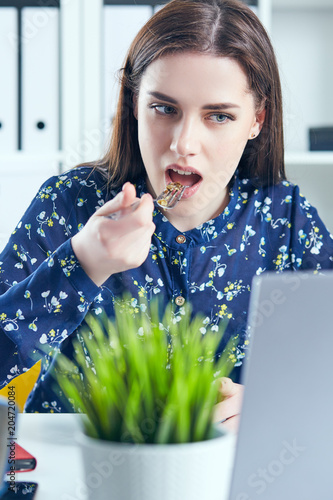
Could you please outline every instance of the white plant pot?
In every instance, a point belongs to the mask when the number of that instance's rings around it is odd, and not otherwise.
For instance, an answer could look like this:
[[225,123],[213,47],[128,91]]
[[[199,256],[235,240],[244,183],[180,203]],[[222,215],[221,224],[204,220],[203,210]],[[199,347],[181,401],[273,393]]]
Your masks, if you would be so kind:
[[91,438],[82,433],[76,436],[82,450],[87,496],[89,500],[204,500],[227,500],[234,457],[235,441],[236,436],[220,428],[216,431],[216,437],[205,441],[194,443],[161,445],[153,444],[143,444],[137,445],[104,441]]

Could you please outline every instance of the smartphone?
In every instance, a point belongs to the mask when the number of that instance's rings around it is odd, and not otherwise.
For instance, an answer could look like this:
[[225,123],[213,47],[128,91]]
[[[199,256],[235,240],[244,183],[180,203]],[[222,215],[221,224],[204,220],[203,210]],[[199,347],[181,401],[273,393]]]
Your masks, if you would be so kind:
[[35,496],[37,490],[38,484],[34,482],[15,482],[14,487],[11,482],[4,482],[0,490],[0,500],[33,500]]
[[11,472],[13,471],[18,472],[25,472],[33,470],[36,468],[37,462],[36,458],[18,444],[15,442],[13,457],[16,457],[11,459],[11,454],[8,460],[8,464]]

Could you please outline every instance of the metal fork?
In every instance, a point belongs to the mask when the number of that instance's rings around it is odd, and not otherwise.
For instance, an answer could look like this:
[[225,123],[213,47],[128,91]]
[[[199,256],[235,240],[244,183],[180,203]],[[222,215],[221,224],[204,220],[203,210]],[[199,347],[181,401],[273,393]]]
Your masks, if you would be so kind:
[[[168,210],[173,208],[177,205],[181,198],[187,186],[184,186],[179,183],[169,183],[164,190],[154,201],[156,203],[162,208]],[[136,210],[140,203],[140,199],[129,206],[112,213],[105,217],[109,218],[113,220],[118,220],[120,219],[129,213],[131,213]]]

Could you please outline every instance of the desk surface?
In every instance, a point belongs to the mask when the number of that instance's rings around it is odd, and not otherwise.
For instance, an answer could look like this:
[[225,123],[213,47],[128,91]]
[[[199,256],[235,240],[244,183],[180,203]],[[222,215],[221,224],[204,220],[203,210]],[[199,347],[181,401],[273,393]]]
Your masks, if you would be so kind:
[[[87,500],[86,490],[83,481],[84,474],[80,450],[75,441],[75,434],[80,430],[80,415],[76,414],[20,414],[18,420],[18,443],[29,451],[37,460],[37,466],[34,471],[16,474],[17,481],[34,481],[39,484],[35,500]],[[229,452],[232,461],[233,448]]]
[[80,427],[80,415],[70,414],[20,414],[18,421],[18,443],[29,451],[37,460],[37,466],[34,471],[16,474],[16,480],[21,481],[35,481],[39,484],[35,500],[86,500],[85,488],[82,481],[83,473],[80,450],[75,441],[75,435]]

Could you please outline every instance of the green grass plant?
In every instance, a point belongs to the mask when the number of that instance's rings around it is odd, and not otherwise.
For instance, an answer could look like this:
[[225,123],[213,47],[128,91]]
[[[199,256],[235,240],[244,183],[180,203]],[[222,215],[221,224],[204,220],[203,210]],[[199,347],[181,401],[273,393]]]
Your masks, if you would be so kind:
[[56,378],[65,396],[77,411],[84,414],[83,423],[85,433],[93,438],[117,442],[166,444],[202,441],[212,437],[214,406],[218,399],[219,378],[229,374],[234,364],[233,346],[229,343],[222,355],[217,360],[215,354],[223,333],[217,331],[201,334],[202,317],[197,316],[191,319],[190,307],[183,307],[181,320],[175,316],[171,304],[160,321],[158,301],[152,301],[149,305],[142,303],[136,306],[136,300],[128,297],[115,305],[115,317],[111,320],[103,313],[97,316],[91,312],[87,315],[75,341],[75,358],[71,361],[62,354],[57,356]]

